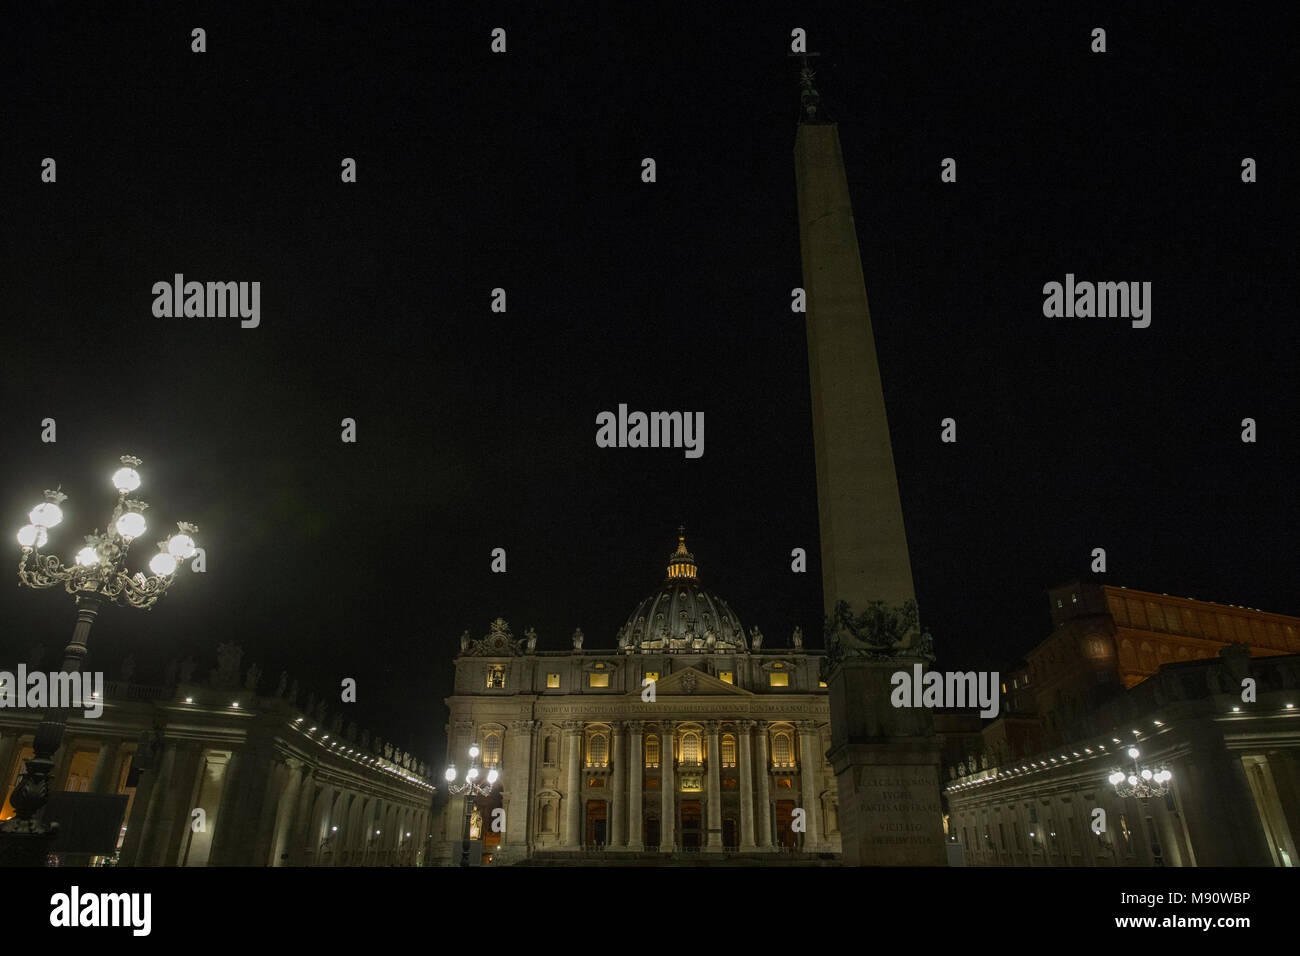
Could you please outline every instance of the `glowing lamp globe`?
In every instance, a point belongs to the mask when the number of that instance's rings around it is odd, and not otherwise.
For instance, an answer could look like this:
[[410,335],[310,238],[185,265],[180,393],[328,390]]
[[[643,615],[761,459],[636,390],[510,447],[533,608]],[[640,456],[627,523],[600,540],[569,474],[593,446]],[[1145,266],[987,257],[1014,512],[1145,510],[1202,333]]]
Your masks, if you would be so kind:
[[22,548],[43,547],[48,538],[45,528],[32,524],[21,527],[17,535],[17,539]]
[[493,768],[488,771],[487,780],[490,785],[495,783],[498,776],[497,769]]
[[445,773],[445,779],[449,782],[454,782],[456,775],[456,771],[453,765],[452,767],[448,767]]
[[471,781],[477,779],[479,773],[477,768],[471,768],[467,773],[467,779]]
[[87,546],[82,549],[76,554],[75,559],[76,564],[83,567],[89,567],[99,563],[99,556],[94,548]]
[[177,567],[177,561],[171,554],[164,552],[159,552],[151,561],[149,566],[151,571],[156,575],[161,577],[165,577],[174,573]]
[[112,482],[119,492],[125,493],[133,491],[139,487],[140,483],[140,475],[133,469],[128,467],[124,467],[117,470],[112,477]]
[[1120,772],[1110,774],[1109,781],[1112,785],[1116,785],[1124,780],[1124,774]]
[[1133,747],[1128,749],[1128,756],[1134,759],[1136,759],[1141,755],[1137,748]]
[[52,502],[45,502],[36,506],[29,514],[29,518],[33,525],[43,528],[52,528],[60,523],[63,516],[60,508]]
[[1129,775],[1128,780],[1129,785],[1136,785],[1138,778],[1134,775]]
[[471,758],[477,758],[480,752],[478,745],[471,745],[468,752]]
[[167,551],[174,559],[183,560],[192,557],[196,552],[196,546],[192,537],[184,533],[174,535],[167,541]]
[[146,529],[146,522],[142,515],[136,512],[127,512],[120,517],[116,523],[115,528],[122,537],[130,540],[142,535]]

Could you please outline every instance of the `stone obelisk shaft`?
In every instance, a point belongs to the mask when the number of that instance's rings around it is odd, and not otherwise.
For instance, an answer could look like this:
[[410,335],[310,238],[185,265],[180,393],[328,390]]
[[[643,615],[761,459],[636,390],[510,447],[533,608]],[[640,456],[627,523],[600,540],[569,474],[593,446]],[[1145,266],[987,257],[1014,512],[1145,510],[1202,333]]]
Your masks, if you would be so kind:
[[798,127],[795,162],[812,393],[824,598],[828,615],[838,600],[846,600],[859,613],[874,599],[895,606],[915,597],[880,372],[862,272],[860,253],[837,127],[829,123],[803,123]]
[[[825,609],[830,615],[839,601],[847,601],[852,615],[862,615],[875,600],[894,610],[915,598],[890,435],[855,226],[837,128],[831,123],[808,121],[799,126],[795,151],[798,203],[812,391]],[[934,733],[932,712],[924,708],[893,708],[890,701],[893,673],[925,662],[908,648],[881,654],[838,632],[828,635],[828,690],[831,714],[831,746],[826,756],[835,769],[843,860],[847,865],[942,865],[946,862],[939,788],[940,743]],[[811,74],[805,70],[805,106],[811,101]]]

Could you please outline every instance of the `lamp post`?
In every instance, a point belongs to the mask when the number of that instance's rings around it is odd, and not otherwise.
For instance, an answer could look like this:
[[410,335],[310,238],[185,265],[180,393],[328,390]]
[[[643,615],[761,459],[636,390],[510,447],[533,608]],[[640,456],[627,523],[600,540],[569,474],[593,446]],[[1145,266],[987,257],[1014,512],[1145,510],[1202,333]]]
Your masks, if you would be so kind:
[[462,783],[456,783],[457,773],[454,764],[450,765],[445,773],[449,793],[457,795],[465,795],[465,811],[463,823],[462,852],[460,866],[465,867],[469,865],[470,827],[474,806],[473,797],[490,793],[498,777],[498,770],[494,767],[488,770],[485,786],[477,783],[479,775],[478,759],[480,755],[480,749],[477,744],[472,744],[468,751],[470,763]]
[[1139,768],[1137,761],[1141,754],[1137,747],[1130,747],[1127,752],[1133,763],[1131,771],[1116,770],[1109,777],[1109,782],[1114,786],[1118,796],[1126,799],[1132,797],[1144,800],[1167,793],[1172,773],[1163,767],[1153,772],[1150,768]]
[[[30,523],[20,528],[17,538],[23,552],[18,565],[19,584],[41,590],[61,586],[74,597],[78,611],[72,639],[65,649],[62,672],[77,673],[87,652],[87,637],[102,604],[116,602],[148,611],[170,586],[183,562],[198,552],[193,537],[198,527],[178,521],[178,531],[162,542],[149,564],[151,576],[126,571],[125,560],[131,543],[148,529],[145,519],[146,501],[126,497],[140,486],[139,459],[128,455],[120,457],[121,467],[111,477],[119,496],[105,531],[87,535],[71,566],[64,566],[57,556],[40,554],[50,530],[63,520],[61,505],[68,497],[59,490],[44,492],[45,501],[29,512]],[[9,799],[17,815],[0,824],[0,865],[43,866],[58,825],[39,822],[35,818],[48,800],[51,774],[72,708],[67,700],[47,706],[34,736],[33,751]]]

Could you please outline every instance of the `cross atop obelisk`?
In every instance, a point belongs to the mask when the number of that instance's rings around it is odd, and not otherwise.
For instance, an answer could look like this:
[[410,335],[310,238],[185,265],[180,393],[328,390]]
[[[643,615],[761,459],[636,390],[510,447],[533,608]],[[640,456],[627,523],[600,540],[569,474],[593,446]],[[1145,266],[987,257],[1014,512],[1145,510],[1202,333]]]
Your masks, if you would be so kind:
[[801,57],[800,78],[801,100],[801,122],[826,122],[820,103],[820,95],[817,91],[814,84],[815,74],[809,62],[809,57],[819,57],[820,53],[799,52],[787,55]]

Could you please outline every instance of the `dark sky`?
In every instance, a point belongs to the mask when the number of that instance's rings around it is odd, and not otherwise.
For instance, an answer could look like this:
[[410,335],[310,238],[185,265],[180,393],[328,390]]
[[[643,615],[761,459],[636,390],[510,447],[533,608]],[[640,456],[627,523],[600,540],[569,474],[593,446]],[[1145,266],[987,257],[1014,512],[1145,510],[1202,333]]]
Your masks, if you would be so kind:
[[[807,29],[825,104],[840,124],[884,379],[921,615],[946,667],[1001,667],[1048,633],[1045,589],[1086,571],[1091,548],[1107,548],[1110,583],[1300,615],[1295,585],[1297,427],[1294,71],[1295,7],[1158,2],[1132,14],[1102,5],[900,3],[788,8],[777,17],[685,7],[446,10],[444,4],[231,7],[213,3],[180,9],[25,7],[5,28],[0,181],[4,406],[0,502],[14,532],[47,486],[71,493],[51,547],[66,560],[108,514],[117,455],[140,455],[152,527],[133,566],[143,566],[158,530],[181,518],[199,523],[209,571],[181,580],[154,611],[107,610],[93,632],[91,666],[111,672],[129,651],[145,679],[189,653],[207,673],[219,642],[237,641],[273,682],[283,666],[322,694],[355,676],[357,722],[428,759],[441,754],[453,656],[463,629],[480,636],[498,614],[559,650],[580,625],[590,647],[613,647],[615,629],[658,582],[682,522],[706,583],[780,647],[797,623],[819,645],[820,576],[806,338],[788,296],[801,282],[792,157],[798,102],[789,30]],[[1082,279],[1153,282],[1152,327],[1137,331],[1121,319],[1044,319],[1041,286],[1070,272]],[[704,411],[705,454],[595,447],[595,414],[624,402],[634,409]],[[244,331],[236,319],[154,318],[151,285],[179,271],[189,279],[262,282],[262,327]],[[0,587],[0,660],[21,660],[35,642],[61,648],[75,616],[68,595]],[[939,420],[958,419],[959,444],[940,444]],[[508,54],[488,53],[492,27],[508,29]],[[1109,53],[1088,52],[1092,27],[1107,28]],[[1240,183],[1241,157],[1258,160],[1259,183]],[[939,183],[944,156],[958,159],[958,184]],[[1258,419],[1258,444],[1239,441],[1241,418]],[[789,571],[794,546],[810,551],[808,574]],[[340,183],[342,157],[357,159],[359,183]],[[508,573],[489,573],[492,548],[507,548]],[[339,442],[343,417],[358,420],[359,443]],[[207,29],[208,53],[190,53],[192,27]],[[507,314],[489,311],[491,288],[507,289]],[[40,443],[42,418],[57,419],[58,443]],[[39,182],[43,157],[57,159],[57,184]],[[656,158],[658,183],[639,181],[645,156]]]

